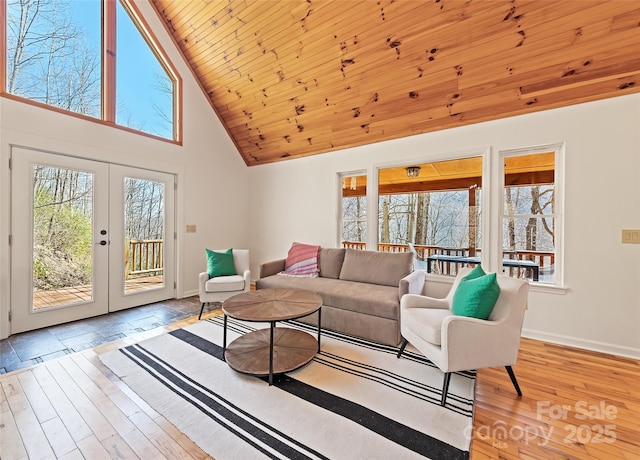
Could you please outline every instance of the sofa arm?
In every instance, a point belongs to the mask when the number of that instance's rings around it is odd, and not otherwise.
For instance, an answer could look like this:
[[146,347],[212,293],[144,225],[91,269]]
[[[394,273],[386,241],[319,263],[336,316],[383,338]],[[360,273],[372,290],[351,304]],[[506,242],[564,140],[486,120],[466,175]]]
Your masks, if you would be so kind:
[[421,270],[416,270],[411,273],[400,280],[399,287],[399,299],[405,294],[415,294],[420,295],[422,294],[425,282],[425,271]]
[[261,279],[278,273],[285,270],[285,265],[286,259],[280,259],[278,260],[271,261],[260,264],[259,278]]
[[421,295],[411,294],[407,294],[402,297],[400,302],[401,306],[401,310],[413,308],[432,309],[436,309],[449,310],[450,308],[449,302],[444,299],[439,299],[425,296]]

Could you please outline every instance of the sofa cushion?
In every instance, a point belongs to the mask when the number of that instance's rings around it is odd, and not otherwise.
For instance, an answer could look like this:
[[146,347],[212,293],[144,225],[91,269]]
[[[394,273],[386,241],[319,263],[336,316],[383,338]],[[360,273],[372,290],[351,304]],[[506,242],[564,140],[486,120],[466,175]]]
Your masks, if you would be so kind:
[[431,308],[410,308],[402,311],[403,319],[403,327],[407,328],[418,336],[435,345],[441,345],[441,339],[442,323],[445,318],[453,315],[449,309]]
[[221,292],[240,291],[244,290],[245,285],[245,281],[243,275],[232,275],[230,276],[220,276],[209,279],[205,284],[205,292]]
[[365,251],[353,249],[346,249],[344,260],[339,279],[349,281],[354,281],[379,285],[398,287],[401,279],[411,273],[413,265],[413,254],[409,252],[403,253],[393,253],[369,251]]
[[398,286],[394,287],[364,283],[357,283],[341,280],[326,280],[331,282],[323,292],[317,292],[322,296],[324,304],[359,313],[397,320],[399,316],[399,303]]
[[345,249],[339,248],[320,248],[319,255],[319,261],[320,277],[339,279],[340,273],[345,255]]
[[322,284],[322,280],[331,280],[330,278],[326,278],[290,277],[276,275],[272,275],[256,280],[256,289],[277,288],[286,288],[307,290],[318,294],[318,289]]
[[270,276],[256,281],[256,289],[275,288],[287,288],[307,290],[316,293],[322,297],[324,305],[336,307],[346,310],[397,320],[399,316],[399,304],[398,287],[393,287],[360,283],[321,277],[317,278],[298,278],[275,276]]

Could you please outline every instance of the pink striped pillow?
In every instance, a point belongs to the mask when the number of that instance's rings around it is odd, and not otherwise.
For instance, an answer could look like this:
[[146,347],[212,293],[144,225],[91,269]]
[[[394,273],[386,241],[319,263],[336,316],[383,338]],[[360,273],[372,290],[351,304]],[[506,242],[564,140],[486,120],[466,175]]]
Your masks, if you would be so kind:
[[287,276],[316,277],[318,276],[318,255],[320,246],[316,245],[311,245],[299,243],[293,243],[289,251],[285,264],[285,271],[280,273],[281,274]]

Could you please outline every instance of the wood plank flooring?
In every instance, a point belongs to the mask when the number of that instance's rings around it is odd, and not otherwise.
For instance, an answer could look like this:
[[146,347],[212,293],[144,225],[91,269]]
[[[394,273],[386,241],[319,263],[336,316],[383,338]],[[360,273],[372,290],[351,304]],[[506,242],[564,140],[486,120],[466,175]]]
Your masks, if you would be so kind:
[[501,368],[482,369],[478,371],[472,452],[474,459],[496,458],[509,459],[640,459],[640,361],[607,354],[587,351],[529,339],[522,339],[517,366],[513,367],[523,392],[522,398],[517,398],[506,371]]
[[136,459],[203,459],[211,458],[189,439],[150,407],[99,361],[98,355],[187,325],[197,321],[197,315],[188,319],[148,331],[94,348],[3,375],[0,379],[0,458],[5,459],[29,459],[44,458],[77,459]]
[[[640,459],[640,361],[567,347],[523,338],[518,364],[514,368],[524,395],[518,399],[504,368],[479,370],[471,458],[479,459]],[[178,322],[57,359],[0,376],[0,457],[4,459],[49,458],[72,459],[81,458],[202,459],[211,458],[136,395],[98,359],[99,354],[197,322],[196,316]]]

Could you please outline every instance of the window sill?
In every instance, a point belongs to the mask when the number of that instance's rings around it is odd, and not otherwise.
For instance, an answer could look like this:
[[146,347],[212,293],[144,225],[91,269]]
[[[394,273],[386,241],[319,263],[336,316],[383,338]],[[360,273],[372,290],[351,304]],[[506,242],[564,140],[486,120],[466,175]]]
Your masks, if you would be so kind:
[[[565,286],[561,286],[541,283],[535,282],[530,282],[530,292],[539,292],[557,295],[564,295],[568,292],[569,288]],[[445,284],[452,285],[455,278],[452,276],[427,273],[426,278],[430,283]]]
[[530,291],[536,292],[540,292],[558,295],[564,295],[568,292],[569,288],[565,286],[561,286],[541,283],[536,283],[532,282],[530,285]]

